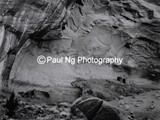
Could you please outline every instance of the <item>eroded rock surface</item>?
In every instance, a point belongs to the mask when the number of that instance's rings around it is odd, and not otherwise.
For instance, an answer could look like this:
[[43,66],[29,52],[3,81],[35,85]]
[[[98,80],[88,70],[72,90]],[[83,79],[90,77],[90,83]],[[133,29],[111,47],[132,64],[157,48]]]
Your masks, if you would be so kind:
[[[102,120],[104,119],[119,120],[121,116],[123,120],[143,120],[152,119],[159,120],[159,90],[160,70],[160,21],[160,2],[157,0],[106,0],[54,0],[0,0],[0,61],[4,70],[1,78],[8,82],[10,89],[21,93],[21,97],[29,101],[44,103],[72,102],[76,99],[74,107],[78,107],[86,116],[90,120]],[[68,103],[62,103],[57,105],[47,106],[40,106],[32,105],[21,102],[17,117],[21,118],[42,120],[59,119],[73,119],[87,120],[84,116],[71,116],[71,110]],[[121,66],[104,64],[100,66],[93,64],[52,64],[52,63],[40,65],[36,62],[39,55],[50,56],[57,58],[65,56],[77,57],[78,56],[105,57],[118,57],[123,58],[123,62]],[[119,76],[125,76],[127,81],[121,83],[115,79]],[[77,81],[76,78],[82,78]]]
[[[134,120],[150,119],[157,120],[159,119],[159,114],[160,110],[158,104],[160,104],[159,100],[160,96],[159,94],[160,90],[150,86],[139,85],[135,84],[121,83],[121,81],[111,80],[96,80],[94,79],[90,80],[86,80],[78,78],[76,81],[72,82],[72,86],[80,89],[81,91],[81,97],[76,100],[72,105],[72,109],[73,113],[75,112],[77,108],[81,110],[86,116],[89,120],[94,120],[110,118],[111,116],[111,119]],[[114,118],[117,114],[120,117]],[[104,101],[106,102],[101,102]]]
[[106,101],[110,101],[121,98],[119,97],[122,96],[126,96],[124,97],[131,96],[132,96],[148,92],[158,90],[160,90],[159,88],[152,87],[143,85],[131,84],[125,84],[118,81],[114,79],[115,80],[102,80],[96,79],[84,80],[86,79],[77,78],[76,81],[72,82],[71,84],[72,86],[81,90],[81,95],[82,99],[86,99],[92,97],[97,97]]
[[[16,87],[13,85],[22,86],[18,83],[24,82],[24,85],[31,85],[31,89],[35,85],[43,87],[49,87],[60,86],[60,88],[66,87],[73,91],[70,87],[70,82],[74,82],[75,78],[80,77],[88,79],[93,78],[102,79],[115,78],[120,74],[124,74],[130,76],[134,75],[146,79],[148,79],[157,83],[160,78],[160,41],[159,43],[160,32],[159,28],[160,22],[160,12],[159,2],[153,2],[149,0],[132,0],[128,1],[124,0],[87,0],[81,1],[74,5],[71,10],[66,6],[66,3],[71,4],[71,1],[47,1],[43,0],[37,1],[28,1],[24,0],[8,1],[2,0],[0,3],[1,11],[0,9],[1,33],[1,45],[0,53],[3,59],[12,47],[17,45],[28,36],[29,42],[26,43],[16,57],[14,64],[11,72],[10,77],[14,82],[11,86],[17,89],[21,87]],[[51,64],[39,65],[36,60],[39,55],[58,57],[65,56],[69,56],[76,57],[80,55],[86,56],[103,57],[119,57],[124,58],[123,64],[121,66],[113,65],[105,65],[99,66],[91,64],[81,64],[73,66],[69,64]],[[66,91],[60,90],[62,94],[68,94]],[[23,85],[20,89],[24,89]]]
[[122,98],[119,100],[114,100],[110,102],[106,102],[100,99],[96,98],[89,98],[82,101],[77,104],[77,108],[81,110],[86,116],[89,120],[98,120],[110,119],[121,120],[119,119],[126,120],[139,120],[148,119],[155,120],[159,120],[159,115],[160,111],[159,106],[158,104],[160,103],[159,100],[159,91],[154,91],[156,92],[151,92],[139,95],[132,97],[126,97]]
[[[144,78],[151,79],[154,81],[159,81],[159,74],[160,70],[159,59],[160,54],[159,51],[160,47],[159,42],[159,17],[160,15],[159,10],[159,6],[143,0],[137,1],[138,0],[126,1],[116,1],[100,0],[96,1],[92,0],[90,1],[84,1],[82,5],[76,4],[71,11],[69,18],[63,26],[63,30],[60,37],[60,34],[55,35],[55,32],[51,32],[45,37],[42,39],[54,39],[59,36],[62,41],[51,42],[47,42],[43,43],[41,50],[35,45],[30,46],[20,54],[16,61],[14,65],[12,78],[19,80],[26,80],[30,82],[34,81],[35,77],[26,78],[24,74],[24,70],[32,76],[39,74],[44,75],[39,77],[38,80],[48,79],[52,78],[55,82],[54,76],[50,73],[51,69],[59,67],[60,71],[72,71],[60,77],[61,72],[56,73],[56,79],[70,79],[74,80],[75,77],[83,76],[85,78],[93,77],[94,78],[105,78],[115,76],[114,69],[117,72],[122,71],[130,75],[134,74],[134,70],[138,71],[137,75]],[[89,65],[78,65],[74,67],[69,65],[44,65],[44,70],[39,70],[41,69],[35,60],[37,56],[42,54],[45,55],[50,55],[54,57],[60,57],[66,55],[72,56],[74,57],[79,55],[101,57],[120,57],[124,59],[122,66],[114,66],[113,65],[114,70],[108,69],[108,65],[99,66]],[[24,18],[28,18],[33,24],[39,18],[44,17],[51,13],[40,14],[41,9],[36,8],[39,14],[33,11],[28,17],[24,14]],[[23,8],[18,8],[22,11],[25,7],[29,12],[30,5],[29,3],[25,3]],[[31,62],[34,63],[34,69],[27,71],[30,67],[29,63]],[[50,16],[50,19],[45,21],[46,23],[55,22],[55,20],[52,21],[53,16]],[[5,21],[9,21],[9,14],[2,18]],[[21,60],[27,64],[19,64]],[[40,39],[35,37],[30,38],[34,40]],[[28,27],[27,25],[27,30],[35,30]],[[110,75],[106,76],[107,70]],[[20,13],[22,12],[16,14],[17,18]],[[34,72],[37,67],[37,73]],[[56,1],[55,6],[59,3]],[[13,27],[17,24],[14,22]],[[46,70],[48,75],[43,74],[43,72],[46,74]],[[49,10],[50,12],[50,7],[45,11]],[[24,54],[26,57],[22,57]],[[39,19],[40,21],[44,19]],[[56,33],[59,31],[57,29]],[[41,27],[45,26],[45,24]],[[32,25],[29,26],[33,27]],[[26,59],[29,58],[30,60]]]

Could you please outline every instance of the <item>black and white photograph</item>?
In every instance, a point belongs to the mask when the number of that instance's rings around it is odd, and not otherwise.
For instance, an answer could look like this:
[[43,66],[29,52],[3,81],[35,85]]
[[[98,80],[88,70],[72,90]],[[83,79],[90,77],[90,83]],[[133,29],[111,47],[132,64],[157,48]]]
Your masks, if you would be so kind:
[[160,0],[0,0],[0,120],[160,120]]

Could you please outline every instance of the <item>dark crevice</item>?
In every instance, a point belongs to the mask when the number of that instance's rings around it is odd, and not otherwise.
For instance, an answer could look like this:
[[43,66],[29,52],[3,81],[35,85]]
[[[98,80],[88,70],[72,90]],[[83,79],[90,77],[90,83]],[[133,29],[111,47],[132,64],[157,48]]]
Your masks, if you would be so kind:
[[76,0],[76,3],[82,6],[84,5],[82,1],[83,0]]

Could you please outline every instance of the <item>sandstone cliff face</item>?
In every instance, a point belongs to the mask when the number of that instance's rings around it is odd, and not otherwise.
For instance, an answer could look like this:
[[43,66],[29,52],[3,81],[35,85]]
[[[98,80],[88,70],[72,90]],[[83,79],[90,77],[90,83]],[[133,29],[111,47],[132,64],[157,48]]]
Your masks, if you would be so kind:
[[[138,1],[134,0],[130,1],[121,0],[121,1],[116,0],[112,1],[103,0],[101,1],[95,1],[91,2],[86,0],[83,7],[75,6],[74,11],[71,11],[71,18],[67,21],[69,22],[68,26],[71,30],[75,32],[77,36],[76,40],[74,40],[74,44],[73,46],[77,44],[80,52],[85,55],[104,56],[112,56],[112,57],[116,56],[123,57],[124,59],[123,65],[143,70],[148,70],[152,71],[159,72],[159,48],[160,50],[159,39],[160,34],[159,31],[159,19],[160,15],[159,10],[159,6],[143,0]],[[79,16],[81,22],[79,22],[75,16]],[[156,77],[159,79],[159,76]]]
[[[21,86],[20,82],[24,82],[45,87],[48,86],[52,87],[55,86],[67,86],[70,91],[70,82],[74,81],[76,77],[104,79],[109,78],[115,78],[120,74],[124,74],[128,76],[137,76],[155,81],[160,81],[160,40],[159,42],[160,34],[160,10],[159,1],[143,0],[84,0],[74,5],[71,10],[65,7],[67,1],[52,0],[48,1],[42,0],[31,1],[23,0],[10,1],[2,0],[0,3],[0,19],[1,23],[0,40],[1,46],[0,51],[0,55],[3,59],[9,50],[20,44],[23,40],[27,39],[29,41],[24,44],[22,48],[16,57],[10,76],[11,84],[17,84]],[[74,57],[79,55],[101,57],[119,57],[124,58],[123,64],[121,66],[111,65],[113,66],[105,65],[99,66],[91,64],[80,64],[76,65],[64,64],[49,64],[39,65],[36,60],[39,55],[56,57],[67,56],[72,56]],[[61,93],[68,95],[69,93],[65,93]]]
[[[0,12],[1,16],[0,18],[1,24],[0,29],[1,27],[1,38],[0,57],[1,55],[0,61],[3,61],[5,58],[5,62],[0,63],[5,67],[3,67],[2,78],[2,82],[3,86],[8,87],[8,82],[11,71],[12,70],[14,71],[15,68],[11,69],[14,63],[19,57],[17,59],[16,57],[20,52],[20,54],[23,52],[23,48],[27,47],[32,41],[31,46],[34,43],[38,43],[38,47],[41,48],[41,42],[44,41],[58,40],[61,39],[61,31],[59,30],[68,17],[68,12],[73,1],[69,2],[64,0],[65,1],[47,1],[43,0],[39,1],[39,0],[35,1],[19,0],[13,1],[15,0],[7,1],[4,0],[0,2],[0,7],[2,8]],[[20,74],[23,76],[22,80],[24,77],[25,71],[23,71],[24,75]],[[32,58],[31,63],[34,61],[32,56],[31,60]],[[29,82],[35,77],[31,77],[31,78]],[[35,50],[38,52],[40,49]],[[24,80],[27,82],[27,79]],[[42,82],[41,85],[43,85]],[[28,65],[27,68],[28,70]],[[22,48],[22,52],[21,51]]]
[[[31,39],[37,41],[43,40],[46,38],[44,38],[48,33],[53,32],[53,29],[58,29],[61,25],[64,20],[67,16],[67,9],[65,6],[65,1],[62,2],[58,1],[42,1],[44,0],[38,1],[28,1],[24,0],[8,1],[2,0],[0,4],[1,9],[0,13],[1,15],[0,19],[1,23],[1,38],[3,42],[1,44],[2,48],[1,49],[1,56],[4,56],[3,51],[7,52],[6,48],[7,49],[9,50],[9,48],[13,49],[14,47],[19,45],[24,39]],[[51,36],[54,37],[51,39],[55,39],[57,35],[53,36],[55,35]]]

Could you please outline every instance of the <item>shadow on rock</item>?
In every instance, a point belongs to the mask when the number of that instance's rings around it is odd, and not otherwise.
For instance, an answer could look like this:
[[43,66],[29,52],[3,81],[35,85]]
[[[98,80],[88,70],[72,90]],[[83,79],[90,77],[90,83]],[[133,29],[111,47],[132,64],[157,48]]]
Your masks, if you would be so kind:
[[121,118],[120,118],[118,110],[110,105],[110,104],[100,99],[96,98],[91,98],[87,99],[77,104],[77,108],[89,119],[87,120],[121,120]]

